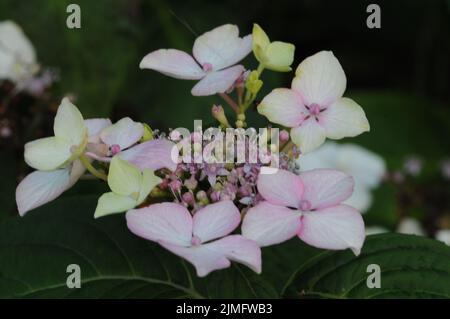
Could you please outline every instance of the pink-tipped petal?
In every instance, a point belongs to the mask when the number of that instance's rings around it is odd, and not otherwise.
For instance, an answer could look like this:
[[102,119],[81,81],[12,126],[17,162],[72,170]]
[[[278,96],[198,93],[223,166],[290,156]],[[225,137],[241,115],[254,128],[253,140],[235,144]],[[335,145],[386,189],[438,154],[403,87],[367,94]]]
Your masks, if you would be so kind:
[[304,172],[299,175],[303,183],[304,189],[302,200],[310,203],[311,209],[321,209],[339,204],[349,198],[353,192],[354,182],[352,177],[340,171],[331,169],[316,169]]
[[277,244],[285,241],[295,236],[299,230],[301,225],[300,213],[285,207],[274,205],[267,202],[262,202],[257,205],[248,211],[244,218],[242,226],[242,235],[245,237],[255,241],[262,247]]
[[231,264],[230,260],[227,259],[221,252],[211,249],[209,249],[206,245],[202,245],[190,247],[184,247],[167,243],[165,242],[160,242],[161,246],[182,258],[183,258],[190,262],[196,269],[197,274],[199,277],[203,277],[209,274],[211,271],[228,268]]
[[220,252],[231,261],[235,261],[245,265],[257,273],[261,273],[261,249],[255,241],[248,239],[241,235],[231,235],[205,245],[208,249],[212,249],[216,251]]
[[297,208],[299,207],[299,203],[302,198],[303,190],[303,185],[299,176],[289,171],[279,169],[273,174],[259,174],[257,182],[257,187],[260,194],[262,195],[264,199],[273,204]]
[[136,166],[141,170],[148,169],[157,170],[163,168],[167,168],[172,171],[175,171],[177,164],[172,157],[172,151],[176,145],[171,141],[164,139],[155,139],[137,145],[125,151],[121,152],[118,156]]
[[225,93],[234,83],[241,75],[245,68],[241,65],[237,65],[223,70],[217,71],[213,71],[209,73],[193,87],[191,91],[192,95],[197,96],[204,96],[213,95],[217,93]]
[[239,210],[230,200],[209,204],[195,213],[193,219],[193,235],[197,236],[201,241],[202,243],[225,236],[232,232],[239,224],[241,220]]
[[325,249],[340,250],[349,248],[353,251],[355,255],[359,255],[361,249],[365,238],[364,223],[361,214],[352,207],[345,205],[339,205],[314,212],[307,213],[303,216],[301,229],[298,235],[303,241],[312,246]]
[[301,62],[296,71],[295,77],[292,83],[292,88],[301,94],[304,102],[307,106],[315,103],[323,107],[327,106],[342,97],[346,87],[346,77],[341,65],[331,51],[321,51],[307,58]]
[[248,35],[243,38],[239,38],[239,31],[237,26],[229,24],[225,24],[201,35],[195,40],[193,48],[193,54],[197,61],[202,65],[208,64],[211,65],[214,71],[228,67],[237,63],[250,53],[252,49],[252,36]]
[[204,78],[205,73],[190,55],[182,51],[174,49],[159,49],[161,50],[153,51],[145,56],[140,63],[139,67],[142,69],[152,69],[174,78],[192,80]]
[[261,273],[261,253],[260,249],[256,243],[239,235],[231,235],[208,244],[189,247],[182,247],[177,245],[169,244],[165,242],[160,242],[161,245],[175,254],[189,261],[196,269],[198,277],[203,277],[207,275],[212,271],[227,268],[231,265],[230,260],[238,262],[247,266],[257,273]]
[[290,89],[282,88],[274,90],[264,98],[258,106],[258,112],[266,117],[270,122],[290,127],[298,127],[305,117],[306,109],[302,102],[300,94]]
[[35,208],[43,205],[55,199],[63,193],[67,188],[70,182],[70,169],[59,169],[52,171],[36,171],[26,176],[17,187],[16,192],[16,201],[19,213],[22,216],[29,211]]
[[126,214],[127,225],[131,232],[140,237],[157,242],[163,241],[169,244],[184,246],[190,246],[192,235],[192,218],[188,210],[183,206],[179,204],[165,202],[167,203],[154,204],[147,207],[128,211]]

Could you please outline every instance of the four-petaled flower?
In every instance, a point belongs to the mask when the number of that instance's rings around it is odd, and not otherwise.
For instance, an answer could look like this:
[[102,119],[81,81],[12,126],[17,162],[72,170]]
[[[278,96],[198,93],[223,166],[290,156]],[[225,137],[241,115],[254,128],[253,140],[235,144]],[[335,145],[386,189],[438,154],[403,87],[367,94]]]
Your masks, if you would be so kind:
[[337,170],[317,169],[303,173],[299,176],[289,171],[281,170],[274,174],[260,174],[257,183],[258,191],[265,200],[249,210],[244,218],[242,226],[242,234],[246,237],[255,241],[261,246],[267,246],[283,242],[297,235],[301,239],[308,244],[320,248],[337,250],[349,248],[357,255],[359,254],[365,238],[364,223],[360,213],[352,207],[340,203],[352,195],[353,185],[353,178]]
[[193,48],[193,54],[194,58],[190,55],[182,51],[174,49],[161,49],[150,53],[144,57],[140,64],[140,68],[152,69],[174,78],[190,80],[200,80],[193,88],[191,93],[196,96],[203,96],[212,95],[218,93],[224,93],[233,86],[234,82],[240,77],[244,70],[243,65],[235,65],[252,51],[252,36],[248,35],[243,38],[239,37],[239,31],[236,25],[226,24],[203,34],[195,40]]
[[230,260],[243,263],[257,273],[261,273],[261,250],[255,242],[240,235],[228,235],[238,227],[241,219],[239,211],[232,201],[227,200],[209,205],[197,211],[193,216],[182,204],[172,203],[155,204],[148,207],[129,211],[126,215],[128,228],[135,234],[146,239],[156,242],[173,253],[187,260],[195,266],[198,276],[202,277],[214,270],[230,267]]
[[258,107],[259,113],[265,116],[272,122],[292,128],[290,133],[292,140],[300,149],[301,153],[307,153],[319,147],[327,137],[331,139],[338,139],[356,136],[370,129],[368,121],[362,108],[355,102],[348,98],[342,97],[346,87],[346,76],[339,62],[331,51],[322,51],[305,59],[298,67],[290,89],[284,88],[275,89],[261,101]]

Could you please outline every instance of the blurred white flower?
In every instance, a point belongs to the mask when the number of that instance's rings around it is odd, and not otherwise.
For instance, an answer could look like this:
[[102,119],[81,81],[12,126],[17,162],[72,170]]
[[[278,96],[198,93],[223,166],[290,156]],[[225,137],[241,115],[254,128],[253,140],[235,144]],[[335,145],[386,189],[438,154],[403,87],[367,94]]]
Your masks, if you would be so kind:
[[410,155],[405,161],[403,167],[404,171],[405,171],[410,175],[414,177],[415,177],[419,176],[422,171],[423,167],[423,160],[419,157],[414,155]]
[[370,226],[365,228],[365,232],[366,236],[378,234],[389,232],[390,231],[381,226]]
[[440,241],[444,242],[445,244],[450,246],[450,229],[442,229],[444,230],[440,230],[435,234],[435,238]]
[[379,185],[386,171],[386,165],[384,159],[378,155],[360,146],[352,144],[339,144],[332,142],[327,142],[320,148],[313,152],[301,156],[297,161],[301,171],[311,170],[317,168],[331,168],[340,170],[352,176],[355,181],[355,186],[353,194],[345,203],[356,208],[361,212],[366,212],[372,203],[372,196],[371,191]]
[[414,235],[423,236],[425,236],[425,233],[419,221],[413,218],[407,217],[402,219],[397,228],[398,233]]
[[0,80],[9,80],[20,86],[28,80],[38,71],[39,67],[36,61],[36,54],[33,46],[20,27],[14,21],[6,21],[0,22]]

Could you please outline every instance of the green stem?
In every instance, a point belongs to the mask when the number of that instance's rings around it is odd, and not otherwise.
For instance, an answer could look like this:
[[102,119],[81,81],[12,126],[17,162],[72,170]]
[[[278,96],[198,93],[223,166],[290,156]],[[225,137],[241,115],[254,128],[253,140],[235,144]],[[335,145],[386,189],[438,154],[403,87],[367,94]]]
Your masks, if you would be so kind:
[[94,176],[105,181],[107,181],[107,175],[102,172],[98,171],[90,162],[88,158],[84,155],[81,155],[79,158],[82,163],[89,172]]

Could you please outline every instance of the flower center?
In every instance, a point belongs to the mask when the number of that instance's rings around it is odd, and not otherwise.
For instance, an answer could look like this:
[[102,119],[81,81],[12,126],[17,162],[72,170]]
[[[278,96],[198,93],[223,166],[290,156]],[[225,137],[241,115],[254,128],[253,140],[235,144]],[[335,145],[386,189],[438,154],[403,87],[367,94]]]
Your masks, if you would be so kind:
[[203,71],[207,72],[211,71],[213,67],[212,68],[212,64],[208,63],[205,63],[202,65]]
[[199,237],[195,235],[193,235],[191,239],[191,243],[193,246],[197,246],[201,244],[201,241]]
[[119,153],[121,150],[120,146],[116,144],[115,144],[110,147],[110,148],[112,155],[113,156]]
[[311,210],[312,206],[310,202],[307,200],[301,200],[299,204],[299,207],[301,211],[307,211]]
[[309,112],[311,115],[312,116],[316,116],[320,114],[321,110],[321,109],[319,105],[315,103],[314,103],[309,106]]

